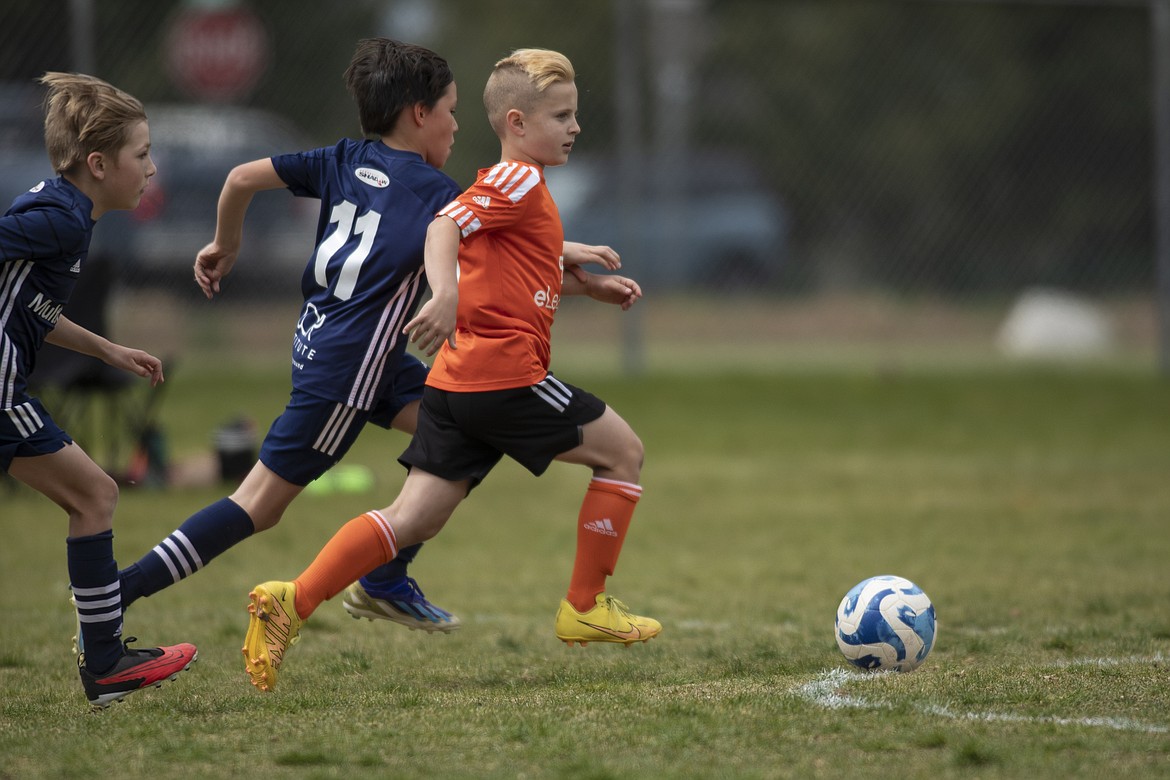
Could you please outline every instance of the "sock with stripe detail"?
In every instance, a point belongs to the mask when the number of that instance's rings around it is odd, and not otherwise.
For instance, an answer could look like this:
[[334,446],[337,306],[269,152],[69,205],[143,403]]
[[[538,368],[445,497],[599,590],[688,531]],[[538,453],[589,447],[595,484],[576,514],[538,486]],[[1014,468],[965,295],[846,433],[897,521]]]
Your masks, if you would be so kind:
[[306,620],[320,604],[339,593],[364,574],[396,557],[398,550],[393,528],[380,512],[370,511],[349,521],[326,543],[310,566],[294,581],[296,586],[295,605],[298,615]]
[[154,594],[194,574],[213,559],[241,541],[254,534],[254,524],[245,510],[230,499],[224,498],[192,515],[184,523],[139,560],[120,573],[124,609],[128,608],[137,598]]
[[604,591],[606,578],[613,574],[633,513],[642,490],[640,486],[620,481],[594,478],[590,483],[579,514],[578,522],[576,555],[567,598],[577,611],[585,612],[593,608],[597,594]]
[[78,616],[81,632],[80,643],[85,649],[85,666],[89,671],[100,674],[112,668],[124,652],[121,640],[123,607],[120,592],[118,570],[113,554],[113,534],[111,529],[89,536],[67,538],[67,559],[70,585]]

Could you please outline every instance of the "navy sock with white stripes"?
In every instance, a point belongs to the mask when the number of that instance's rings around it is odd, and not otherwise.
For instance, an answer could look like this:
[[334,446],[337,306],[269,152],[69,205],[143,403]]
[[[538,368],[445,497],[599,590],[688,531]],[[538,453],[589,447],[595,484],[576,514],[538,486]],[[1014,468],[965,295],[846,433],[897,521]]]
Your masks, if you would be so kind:
[[113,554],[113,532],[108,530],[89,536],[67,538],[67,562],[73,599],[76,606],[81,629],[80,646],[84,647],[86,668],[95,673],[103,673],[115,664],[124,652],[120,640],[123,609],[120,595],[118,570]]
[[407,576],[407,565],[412,562],[422,546],[422,542],[400,549],[396,558],[389,562],[378,567],[361,578],[361,583],[363,587],[383,590]]
[[120,572],[124,609],[140,597],[152,595],[200,570],[214,558],[254,533],[254,525],[246,511],[228,498],[224,498],[192,515],[183,524],[138,561]]

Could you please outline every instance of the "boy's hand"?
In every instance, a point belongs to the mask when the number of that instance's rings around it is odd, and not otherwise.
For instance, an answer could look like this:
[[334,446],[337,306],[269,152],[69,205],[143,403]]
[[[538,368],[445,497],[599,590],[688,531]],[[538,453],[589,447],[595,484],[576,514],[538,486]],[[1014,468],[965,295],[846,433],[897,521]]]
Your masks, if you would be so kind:
[[621,305],[622,310],[629,310],[643,295],[641,288],[635,281],[626,277],[611,275],[590,274],[585,281],[586,293],[592,298],[601,302]]
[[403,333],[408,335],[412,343],[429,357],[434,355],[446,340],[451,349],[457,349],[455,335],[457,300],[457,295],[434,296],[423,305],[416,316],[405,325]]
[[563,246],[563,262],[566,267],[595,263],[601,265],[608,270],[617,270],[622,266],[619,254],[609,246],[599,246],[587,245],[576,242],[564,241]]
[[149,379],[152,387],[164,381],[162,361],[156,357],[144,351],[114,344],[106,357],[106,362],[112,366]]
[[214,295],[220,292],[220,281],[231,271],[239,250],[227,250],[214,241],[202,249],[197,255],[194,266],[194,278],[208,299],[212,299]]

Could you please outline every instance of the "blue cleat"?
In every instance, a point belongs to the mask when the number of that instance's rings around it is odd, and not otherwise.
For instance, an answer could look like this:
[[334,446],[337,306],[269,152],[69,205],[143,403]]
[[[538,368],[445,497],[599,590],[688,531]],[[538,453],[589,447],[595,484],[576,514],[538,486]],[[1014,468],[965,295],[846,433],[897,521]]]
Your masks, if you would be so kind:
[[400,624],[412,630],[449,633],[458,629],[462,623],[458,617],[429,602],[413,578],[404,577],[389,588],[366,588],[360,580],[350,585],[343,593],[343,607],[355,619],[386,620]]

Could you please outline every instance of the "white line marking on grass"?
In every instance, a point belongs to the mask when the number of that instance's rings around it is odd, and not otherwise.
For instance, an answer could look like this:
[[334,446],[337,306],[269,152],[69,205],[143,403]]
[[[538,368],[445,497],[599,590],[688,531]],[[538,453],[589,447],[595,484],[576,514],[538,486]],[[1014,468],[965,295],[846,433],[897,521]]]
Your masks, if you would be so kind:
[[1055,661],[1044,666],[1051,667],[1064,668],[1082,666],[1093,666],[1102,668],[1141,663],[1165,663],[1168,659],[1160,653],[1156,653],[1152,656],[1134,656],[1115,658],[1085,658],[1062,661]]
[[[1098,727],[1122,731],[1134,731],[1148,733],[1166,733],[1170,730],[1165,726],[1140,722],[1125,718],[1101,717],[1070,718],[1051,716],[1027,716],[1008,713],[980,712],[955,712],[944,705],[918,705],[914,708],[923,713],[952,719],[991,722],[1027,723]],[[827,709],[888,709],[889,705],[841,693],[839,689],[847,682],[875,680],[881,673],[866,673],[835,669],[823,673],[815,680],[799,686],[793,690],[800,698]],[[1137,661],[1162,660],[1160,655],[1153,659],[1145,658],[1121,659],[1085,659],[1078,664],[1110,666]]]

